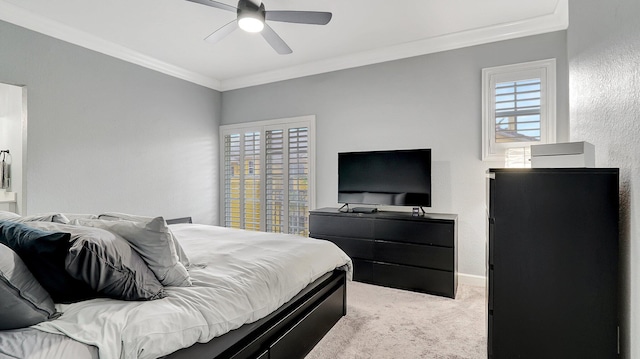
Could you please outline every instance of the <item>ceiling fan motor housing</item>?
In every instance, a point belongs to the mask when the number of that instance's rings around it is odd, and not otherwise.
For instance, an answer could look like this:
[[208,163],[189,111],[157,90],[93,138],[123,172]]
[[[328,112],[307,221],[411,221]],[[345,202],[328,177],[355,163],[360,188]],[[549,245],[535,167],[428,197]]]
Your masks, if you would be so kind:
[[246,17],[251,17],[256,19],[264,23],[265,21],[265,8],[263,2],[259,6],[248,0],[239,0],[237,8],[237,18],[240,19]]

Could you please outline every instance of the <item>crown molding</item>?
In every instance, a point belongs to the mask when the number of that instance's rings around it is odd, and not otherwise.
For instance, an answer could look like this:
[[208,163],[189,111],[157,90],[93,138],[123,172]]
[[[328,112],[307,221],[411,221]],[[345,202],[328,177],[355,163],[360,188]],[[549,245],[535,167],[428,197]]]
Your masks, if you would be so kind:
[[226,91],[329,72],[369,65],[412,57],[499,41],[563,30],[568,29],[568,0],[559,0],[555,10],[552,14],[521,21],[506,23],[493,26],[454,33],[389,47],[362,52],[267,72],[246,76],[233,78],[221,81],[220,91]]
[[372,50],[256,74],[220,80],[207,76],[167,63],[125,47],[29,12],[9,3],[0,1],[0,19],[7,22],[104,54],[132,63],[181,79],[219,91],[226,91],[319,74],[423,55],[466,47],[567,29],[568,25],[568,0],[559,0],[554,13],[535,18],[449,34],[384,48]]
[[22,27],[98,52],[159,72],[216,90],[220,89],[220,81],[162,61],[90,34],[24,10],[14,5],[0,1],[0,20]]

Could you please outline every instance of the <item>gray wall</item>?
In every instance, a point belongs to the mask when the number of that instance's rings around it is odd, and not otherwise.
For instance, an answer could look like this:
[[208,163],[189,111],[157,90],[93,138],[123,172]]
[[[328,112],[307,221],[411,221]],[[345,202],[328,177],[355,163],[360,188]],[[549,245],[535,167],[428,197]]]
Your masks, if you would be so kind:
[[430,212],[459,213],[459,272],[476,276],[485,276],[486,219],[485,200],[485,170],[490,167],[503,167],[503,163],[481,162],[481,68],[549,58],[557,58],[558,98],[558,140],[568,140],[568,78],[566,54],[566,32],[560,32],[483,45],[335,72],[231,91],[222,93],[222,124],[228,124],[312,114],[317,115],[317,163],[317,207],[337,206],[337,153],[342,151],[384,149],[419,148],[432,148],[433,164],[433,200]]
[[570,74],[570,119],[571,139],[578,141],[587,140],[596,146],[596,165],[600,167],[620,167],[621,203],[620,269],[621,277],[621,345],[623,358],[640,358],[640,278],[640,193],[638,189],[640,182],[640,55],[640,3],[636,0],[613,0],[609,1],[589,0],[570,1],[570,26],[568,30],[568,55]]
[[28,93],[28,144],[26,156],[27,213],[51,211],[84,212],[118,211],[171,217],[190,215],[198,222],[213,224],[218,220],[218,180],[217,165],[221,96],[219,92],[181,80],[0,21],[0,82],[26,86]]

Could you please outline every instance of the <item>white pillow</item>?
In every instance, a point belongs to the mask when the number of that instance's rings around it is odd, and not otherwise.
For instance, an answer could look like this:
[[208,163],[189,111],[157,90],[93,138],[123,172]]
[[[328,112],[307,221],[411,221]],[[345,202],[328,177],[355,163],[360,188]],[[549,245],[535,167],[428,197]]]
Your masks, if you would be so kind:
[[148,221],[115,220],[93,219],[74,219],[71,224],[101,228],[110,231],[119,235],[129,242],[130,246],[135,249],[158,279],[165,286],[191,286],[192,284],[190,277],[184,265],[179,262],[175,247],[172,242],[172,237],[164,220],[163,217],[155,217]]
[[22,217],[22,221],[27,222],[52,222],[64,224],[68,224],[69,222],[68,218],[64,214],[60,213],[44,213]]
[[76,219],[98,219],[98,216],[94,214],[90,214],[72,213],[61,213],[70,221],[72,221]]
[[14,221],[21,218],[21,216],[13,212],[1,211],[0,212],[0,220],[3,220]]
[[4,220],[21,223],[30,222],[53,222],[65,224],[69,222],[69,221],[65,215],[61,213],[49,213],[37,214],[23,217],[17,214],[12,212],[8,212],[0,211],[0,220]]

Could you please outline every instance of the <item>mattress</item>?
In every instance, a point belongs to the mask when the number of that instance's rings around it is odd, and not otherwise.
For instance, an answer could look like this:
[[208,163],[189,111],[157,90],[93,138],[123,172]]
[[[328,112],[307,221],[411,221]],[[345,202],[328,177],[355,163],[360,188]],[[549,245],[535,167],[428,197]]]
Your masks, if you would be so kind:
[[[105,299],[94,299],[66,305],[56,304],[56,308],[64,314],[57,319],[32,326],[39,331],[56,335],[52,338],[69,338],[96,348],[101,359],[130,358],[157,358],[198,342],[203,343],[245,324],[254,322],[266,316],[288,301],[309,284],[324,274],[335,269],[344,269],[351,278],[352,267],[350,258],[331,242],[292,235],[257,232],[194,224],[177,224],[170,227],[194,265],[188,270],[194,285],[190,287],[166,287],[167,298],[152,301],[134,302]],[[86,354],[77,358],[92,358],[90,346]],[[0,340],[0,354],[4,350]]]

